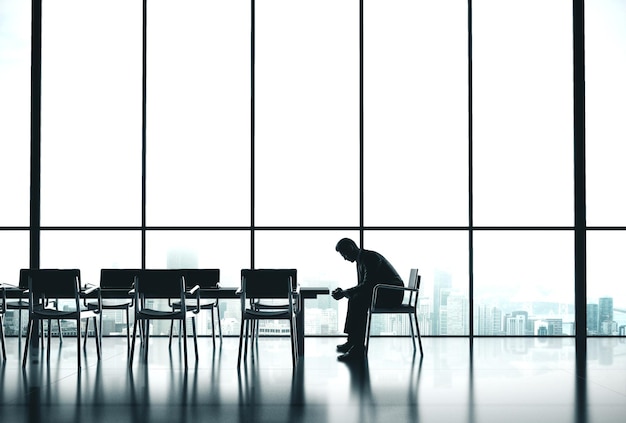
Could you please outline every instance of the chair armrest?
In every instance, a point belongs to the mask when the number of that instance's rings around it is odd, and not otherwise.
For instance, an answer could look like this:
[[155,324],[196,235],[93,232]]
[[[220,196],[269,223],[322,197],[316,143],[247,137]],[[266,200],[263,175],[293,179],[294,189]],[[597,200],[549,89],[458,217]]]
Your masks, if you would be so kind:
[[91,285],[86,285],[84,290],[80,292],[82,293],[80,294],[87,295],[97,291],[99,292],[100,290],[99,286]]
[[419,290],[417,289],[394,285],[386,284],[378,284],[374,286],[373,291],[372,299],[370,307],[374,308],[378,294],[379,289],[384,289],[401,291],[408,292],[418,292]]
[[186,291],[185,295],[192,295],[195,297],[196,301],[196,306],[193,311],[195,315],[199,313],[201,308],[200,305],[200,285],[196,285],[190,289]]
[[10,284],[2,283],[0,286],[3,290],[10,291],[14,291],[25,292],[25,290],[23,290],[17,286]]
[[300,288],[300,284],[297,284],[296,289],[292,291],[292,297],[295,301],[294,307],[294,311],[295,313],[299,313],[300,309],[300,303],[301,295]]

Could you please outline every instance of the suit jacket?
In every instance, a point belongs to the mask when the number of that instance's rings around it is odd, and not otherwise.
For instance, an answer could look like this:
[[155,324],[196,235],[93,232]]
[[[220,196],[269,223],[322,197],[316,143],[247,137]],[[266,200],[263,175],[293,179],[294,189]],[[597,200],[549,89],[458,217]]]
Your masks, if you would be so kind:
[[361,249],[355,261],[357,266],[358,281],[357,285],[346,290],[349,295],[360,294],[366,295],[370,299],[374,286],[382,283],[400,286],[404,286],[402,279],[398,273],[388,260],[380,254],[374,251]]

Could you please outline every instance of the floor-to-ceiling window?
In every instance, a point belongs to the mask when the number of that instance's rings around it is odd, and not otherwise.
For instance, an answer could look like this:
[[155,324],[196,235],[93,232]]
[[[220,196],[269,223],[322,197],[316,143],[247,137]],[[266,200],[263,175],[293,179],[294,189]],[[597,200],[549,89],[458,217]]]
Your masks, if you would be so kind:
[[476,335],[574,335],[574,269],[573,112],[572,3],[564,0],[519,2],[491,0],[473,0],[473,170],[474,268],[474,329]]
[[586,1],[585,13],[586,131],[587,164],[586,168],[587,196],[587,224],[589,228],[587,239],[588,274],[587,291],[587,333],[591,335],[626,335],[626,287],[621,264],[626,256],[626,198],[624,194],[626,149],[626,81],[623,76],[626,72],[626,2],[611,0]]
[[[42,3],[40,204],[30,204],[30,2],[4,0],[0,5],[0,112],[0,166],[2,282],[16,282],[19,269],[29,263],[29,207],[40,209],[40,267],[80,267],[84,282],[97,282],[101,267],[197,268],[221,268],[222,285],[237,286],[241,267],[294,267],[303,286],[349,287],[356,281],[356,270],[333,250],[338,239],[347,236],[385,255],[407,280],[412,267],[422,274],[419,319],[424,335],[574,335],[574,211],[572,6],[571,1],[433,0],[235,0],[133,1],[63,0]],[[588,253],[587,333],[610,336],[626,331],[626,295],[620,287],[620,257],[625,253],[622,149],[626,59],[626,9],[620,1],[600,0],[586,3]],[[308,302],[306,334],[329,335],[341,333],[346,304],[327,298]],[[225,333],[238,333],[239,303],[225,301],[221,316]],[[373,334],[408,334],[407,322],[382,318],[373,325]],[[201,333],[209,332],[208,321],[200,326]]]
[[[28,267],[29,257],[29,233],[30,139],[30,53],[31,37],[30,20],[31,12],[30,3],[17,0],[7,0],[0,3],[0,181],[0,275],[0,283],[17,284],[19,276],[19,267]],[[12,329],[8,328],[7,333],[12,333]],[[11,323],[7,318],[7,326]]]
[[[468,58],[467,1],[457,0],[448,2],[397,0],[396,1],[364,1],[364,92],[363,96],[364,110],[363,153],[364,193],[363,206],[365,247],[377,250],[387,257],[407,282],[411,268],[418,268],[421,276],[420,299],[420,325],[423,333],[437,335],[469,335],[468,242]],[[377,321],[386,317],[375,316],[373,333],[410,333],[405,318],[396,323],[397,316],[388,316],[384,325]]]
[[100,267],[141,267],[140,231],[123,229],[141,225],[141,5],[136,2],[64,0],[44,3],[42,8],[41,105],[41,267],[81,268],[83,282],[98,283]]
[[[0,229],[0,283],[17,285],[19,278],[19,268],[29,266],[29,249],[30,159],[30,87],[31,3],[18,0],[7,0],[0,2]],[[13,335],[19,332],[18,316],[13,313],[8,313],[4,322],[6,335]]]

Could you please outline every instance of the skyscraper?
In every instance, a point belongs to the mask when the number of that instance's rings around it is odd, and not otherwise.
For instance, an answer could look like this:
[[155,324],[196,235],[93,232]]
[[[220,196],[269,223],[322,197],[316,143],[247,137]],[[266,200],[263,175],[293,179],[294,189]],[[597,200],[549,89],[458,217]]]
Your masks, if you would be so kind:
[[613,297],[604,297],[599,299],[599,314],[598,323],[600,327],[600,334],[610,335],[613,319]]
[[445,335],[447,330],[447,300],[452,284],[451,279],[451,275],[445,272],[439,270],[435,270],[434,275],[433,311],[432,328],[432,333],[435,335]]
[[587,304],[587,334],[591,335],[599,333],[599,309],[598,304]]

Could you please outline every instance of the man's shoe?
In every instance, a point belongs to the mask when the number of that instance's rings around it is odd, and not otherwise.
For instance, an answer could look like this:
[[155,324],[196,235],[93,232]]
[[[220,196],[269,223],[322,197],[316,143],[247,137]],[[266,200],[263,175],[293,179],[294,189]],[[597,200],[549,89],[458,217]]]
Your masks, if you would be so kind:
[[353,345],[353,344],[349,342],[345,342],[347,343],[337,345],[337,348],[336,348],[338,352],[344,353],[348,352]]
[[356,346],[352,346],[348,351],[341,355],[336,358],[340,361],[346,362],[361,361],[365,359],[365,353],[364,348],[360,348]]

